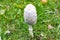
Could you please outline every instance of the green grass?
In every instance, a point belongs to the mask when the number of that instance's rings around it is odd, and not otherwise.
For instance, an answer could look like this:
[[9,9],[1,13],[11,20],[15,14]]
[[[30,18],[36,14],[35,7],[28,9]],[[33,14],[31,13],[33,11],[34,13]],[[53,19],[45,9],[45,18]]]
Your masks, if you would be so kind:
[[[41,0],[34,0],[36,1],[32,0],[0,0],[0,27],[1,31],[0,29],[0,35],[2,39],[3,40],[41,40],[39,39],[44,40],[60,40],[60,25],[59,27],[60,23],[60,0],[48,0],[47,4],[43,4],[42,5]],[[28,23],[27,25],[24,21],[23,15],[25,6],[28,4],[30,3],[36,6],[37,12],[37,16],[38,16],[36,25],[33,25],[34,34],[34,38],[31,38],[28,31]],[[6,34],[4,33],[8,30],[12,31],[11,32],[11,34]],[[52,27],[55,27],[52,29],[48,29],[48,25],[50,25],[50,23]],[[44,36],[40,35],[41,33],[45,35]]]

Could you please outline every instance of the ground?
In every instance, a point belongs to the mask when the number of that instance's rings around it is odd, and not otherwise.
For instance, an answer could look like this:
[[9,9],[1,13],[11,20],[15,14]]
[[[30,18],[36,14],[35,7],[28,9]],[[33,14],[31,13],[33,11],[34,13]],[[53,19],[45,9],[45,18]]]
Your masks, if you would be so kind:
[[[45,3],[40,0],[0,0],[0,36],[2,40],[60,40],[60,0],[47,0],[47,3]],[[37,12],[37,17],[38,15],[37,20],[37,21],[36,25],[33,25],[34,37],[33,38],[29,35],[28,28],[28,24],[24,22],[23,13],[24,13],[24,9],[27,4],[31,4],[30,3],[34,5],[35,5]],[[11,32],[6,32],[9,31]]]

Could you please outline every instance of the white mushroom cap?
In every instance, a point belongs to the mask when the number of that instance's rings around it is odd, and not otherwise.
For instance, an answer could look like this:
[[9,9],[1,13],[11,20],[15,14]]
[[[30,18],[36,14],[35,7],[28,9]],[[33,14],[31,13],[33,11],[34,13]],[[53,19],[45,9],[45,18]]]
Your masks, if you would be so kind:
[[36,24],[37,19],[36,8],[34,5],[30,4],[29,4],[25,7],[24,12],[24,18],[25,22],[28,22],[26,23],[33,25],[31,24]]

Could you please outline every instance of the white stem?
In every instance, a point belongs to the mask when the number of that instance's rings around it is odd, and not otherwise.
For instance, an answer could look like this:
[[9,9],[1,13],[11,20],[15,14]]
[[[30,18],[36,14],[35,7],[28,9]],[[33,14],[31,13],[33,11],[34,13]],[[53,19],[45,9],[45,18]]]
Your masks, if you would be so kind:
[[0,40],[2,40],[1,37],[0,35]]
[[33,29],[31,25],[29,25],[29,32],[32,37],[34,37],[33,33]]

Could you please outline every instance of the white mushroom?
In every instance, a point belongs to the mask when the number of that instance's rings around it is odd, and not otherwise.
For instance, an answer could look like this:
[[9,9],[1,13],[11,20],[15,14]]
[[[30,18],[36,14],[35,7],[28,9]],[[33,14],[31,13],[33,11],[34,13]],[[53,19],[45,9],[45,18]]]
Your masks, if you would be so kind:
[[33,37],[33,30],[32,25],[36,24],[37,20],[36,8],[34,5],[30,4],[29,4],[25,7],[24,12],[24,18],[25,22],[29,24],[29,32],[32,37]]

